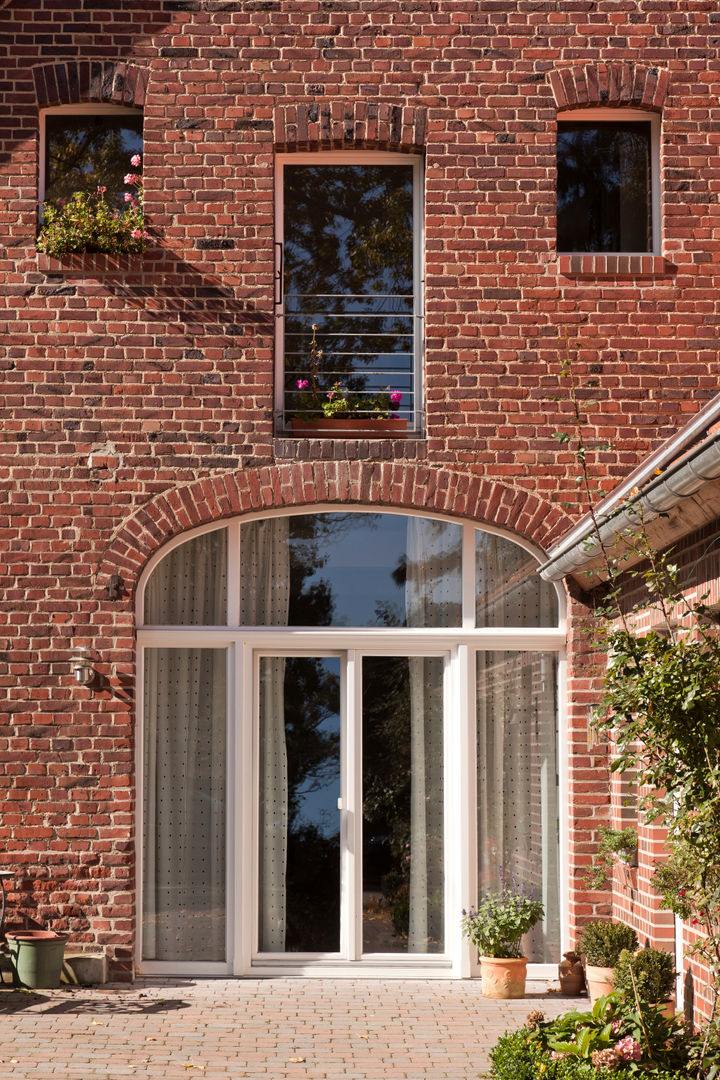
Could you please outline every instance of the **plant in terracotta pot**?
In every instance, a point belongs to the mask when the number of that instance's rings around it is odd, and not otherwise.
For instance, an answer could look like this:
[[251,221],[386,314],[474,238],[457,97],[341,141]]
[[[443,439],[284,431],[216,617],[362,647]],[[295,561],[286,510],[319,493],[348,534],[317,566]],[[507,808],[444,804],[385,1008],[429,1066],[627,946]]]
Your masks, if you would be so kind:
[[463,934],[477,947],[480,958],[483,995],[496,998],[522,998],[525,992],[527,958],[522,956],[521,939],[545,914],[542,902],[506,886],[499,892],[486,893],[479,901],[478,906],[462,913]]
[[623,923],[604,920],[587,923],[582,932],[578,944],[578,950],[585,959],[585,972],[589,995],[592,1002],[612,991],[614,987],[614,969],[624,949],[633,952],[639,947],[635,930]]
[[674,1014],[674,995],[676,975],[673,956],[668,952],[651,947],[634,952],[626,949],[621,952],[614,970],[615,988],[651,1004],[663,1006],[670,1016]]

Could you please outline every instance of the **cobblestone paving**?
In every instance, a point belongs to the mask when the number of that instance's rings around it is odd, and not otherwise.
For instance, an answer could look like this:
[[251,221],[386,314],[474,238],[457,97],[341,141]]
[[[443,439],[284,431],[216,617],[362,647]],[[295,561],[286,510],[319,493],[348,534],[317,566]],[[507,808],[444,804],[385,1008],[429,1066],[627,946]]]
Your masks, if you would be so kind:
[[481,997],[479,981],[401,980],[369,981],[272,978],[240,980],[146,980],[131,987],[25,992],[0,989],[0,1076],[5,1080],[119,1080],[125,1078],[236,1080],[240,1078],[318,1080],[376,1080],[471,1080],[486,1072],[488,1051],[503,1031],[520,1025],[530,1010],[540,1008],[553,1017],[574,1004],[547,990],[549,984],[529,983],[527,997],[519,1001],[497,1003]]

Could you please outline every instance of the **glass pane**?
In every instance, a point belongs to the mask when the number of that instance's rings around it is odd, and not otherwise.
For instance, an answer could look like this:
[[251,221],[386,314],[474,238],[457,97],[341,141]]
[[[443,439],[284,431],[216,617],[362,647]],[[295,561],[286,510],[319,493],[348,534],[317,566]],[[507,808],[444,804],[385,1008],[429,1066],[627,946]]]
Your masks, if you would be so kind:
[[549,627],[558,625],[558,599],[554,587],[539,576],[537,559],[520,546],[500,536],[476,530],[476,623],[478,627]]
[[558,842],[558,814],[556,714],[556,655],[551,653],[484,652],[477,655],[477,779],[478,791],[479,891],[496,891],[504,881],[543,900],[546,918],[523,939],[523,954],[535,962],[551,962],[560,954]]
[[560,122],[558,126],[557,159],[557,245],[560,252],[648,252],[652,250],[651,197],[651,127],[647,122],[625,123]]
[[81,115],[51,114],[46,117],[46,157],[45,200],[53,202],[61,198],[69,199],[75,191],[92,192],[102,185],[107,187],[106,201],[120,209],[124,209],[123,192],[130,189],[123,182],[124,175],[133,171],[129,159],[136,153],[142,153],[142,114],[132,115]]
[[173,549],[156,567],[147,583],[144,602],[144,620],[146,625],[225,625],[227,618],[227,533],[225,529],[219,529],[199,536]]
[[[387,389],[403,394],[397,408],[398,416],[408,418],[413,412],[414,294],[413,247],[413,164],[373,165],[287,165],[284,170],[284,266],[286,409],[298,417],[313,415],[336,382],[358,395],[358,404],[372,409],[372,396]],[[316,371],[310,361],[313,325],[320,354]],[[298,382],[306,380],[310,386],[298,388]]]
[[145,650],[144,709],[144,783],[143,956],[148,960],[225,961],[226,797],[226,655],[224,650],[160,648]]
[[271,519],[242,526],[241,539],[241,619],[245,625],[332,626],[392,626],[440,627],[461,625],[461,567],[462,527],[441,521],[387,514],[333,512]]
[[366,657],[363,661],[362,697],[363,705],[363,953],[440,953],[444,950],[443,667],[442,658]]
[[338,952],[340,948],[340,754],[340,658],[292,657],[267,657],[260,660],[259,949],[272,952]]

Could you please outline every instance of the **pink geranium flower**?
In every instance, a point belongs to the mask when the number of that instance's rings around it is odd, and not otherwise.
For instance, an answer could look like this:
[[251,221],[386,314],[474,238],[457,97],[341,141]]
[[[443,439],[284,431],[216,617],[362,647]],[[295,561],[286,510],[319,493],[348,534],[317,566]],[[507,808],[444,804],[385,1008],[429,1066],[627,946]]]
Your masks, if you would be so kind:
[[147,234],[144,234],[141,229],[136,229],[132,231],[131,235],[133,239],[141,239],[145,238]]
[[306,379],[299,379],[297,382],[297,388],[300,390],[306,389],[309,385],[309,381]]
[[124,176],[124,184],[133,184],[136,179],[135,174],[129,173]]
[[136,154],[131,157],[130,162],[132,166],[137,167],[141,164],[141,156],[138,154]]

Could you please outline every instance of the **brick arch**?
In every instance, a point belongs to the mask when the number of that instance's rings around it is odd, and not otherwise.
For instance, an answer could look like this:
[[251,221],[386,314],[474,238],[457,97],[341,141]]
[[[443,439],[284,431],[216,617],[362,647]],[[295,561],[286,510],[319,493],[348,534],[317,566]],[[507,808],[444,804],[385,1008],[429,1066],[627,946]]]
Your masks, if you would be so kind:
[[426,135],[427,111],[421,107],[387,103],[322,99],[317,101],[283,105],[276,108],[274,115],[274,138],[277,148],[284,150],[362,148],[418,150],[424,146]]
[[328,461],[288,463],[201,479],[157,495],[120,526],[100,561],[96,581],[101,598],[114,574],[122,576],[127,591],[132,593],[147,560],[167,541],[190,529],[248,512],[330,503],[425,510],[506,528],[543,548],[566,531],[572,523],[563,511],[532,494],[484,478],[409,463]]
[[148,79],[148,69],[122,60],[108,60],[102,61],[70,59],[35,67],[33,73],[38,106],[42,108],[59,105],[86,102],[96,102],[139,107],[144,105]]
[[669,74],[666,70],[654,67],[645,67],[630,63],[614,62],[601,64],[593,64],[555,69],[548,77],[558,111],[586,107],[598,107],[629,106],[661,111],[668,90]]

